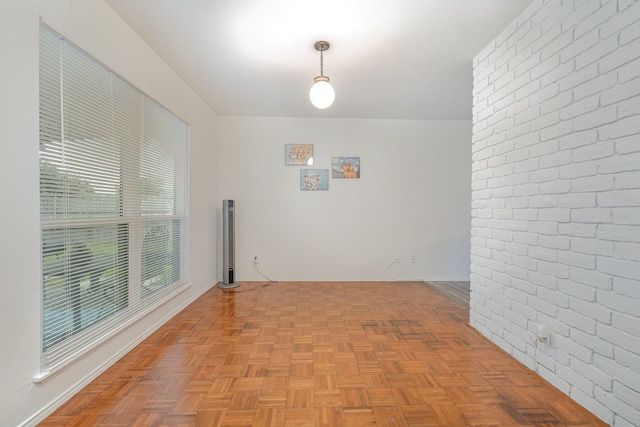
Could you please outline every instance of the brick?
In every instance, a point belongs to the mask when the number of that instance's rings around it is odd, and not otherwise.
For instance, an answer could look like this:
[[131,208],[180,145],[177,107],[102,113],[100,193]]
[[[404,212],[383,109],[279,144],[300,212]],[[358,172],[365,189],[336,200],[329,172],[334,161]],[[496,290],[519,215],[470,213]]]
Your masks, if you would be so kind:
[[545,101],[540,104],[540,111],[541,115],[545,115],[551,112],[554,112],[562,109],[572,104],[573,102],[573,95],[569,90],[564,92],[560,93],[553,97]]
[[493,178],[486,181],[487,187],[489,188],[493,188],[504,187],[506,182],[506,178],[504,177],[499,177],[497,178]]
[[580,115],[573,120],[573,127],[575,131],[579,131],[597,128],[605,124],[612,123],[618,119],[618,108],[614,106],[609,106],[611,107],[602,108]]
[[[547,185],[560,185],[561,190],[566,187],[569,192],[571,185],[569,181],[559,181],[559,174],[557,169],[549,168],[545,168],[547,169],[542,169],[529,172],[529,179],[531,183],[547,183]],[[548,191],[551,189],[549,187],[538,185],[536,188],[536,193],[543,194],[555,194],[565,192],[563,191]],[[568,183],[568,187],[566,186]]]
[[605,240],[609,240],[625,242],[640,242],[640,227],[632,227],[625,225],[608,225],[599,225],[597,229],[597,237]]
[[562,194],[558,196],[558,207],[563,208],[592,208],[596,207],[596,193],[585,193],[573,192],[568,194]]
[[611,275],[598,272],[591,269],[587,270],[577,267],[572,267],[570,270],[570,279],[576,283],[588,286],[595,292],[598,289],[607,290],[611,290],[613,281]]
[[614,224],[627,225],[640,225],[640,207],[633,207],[629,208],[616,208],[612,209],[612,220]]
[[554,317],[557,315],[558,311],[557,307],[541,299],[534,296],[528,296],[527,301],[528,306],[537,311],[548,315]]
[[[496,156],[504,154],[509,152],[514,149],[514,143],[510,140],[506,140],[505,138],[501,138],[494,141],[490,141],[490,145],[494,146],[494,152]],[[500,134],[503,135],[505,134]],[[506,156],[505,159],[506,161]]]
[[591,223],[606,224],[612,222],[612,214],[610,209],[598,208],[584,208],[580,209],[571,209],[571,221],[578,223]]
[[[593,47],[600,41],[599,32],[598,28],[591,31],[581,36],[576,39],[567,47],[563,49],[560,53],[560,58],[563,63],[579,55],[589,51]],[[594,63],[595,60],[589,61]]]
[[[617,72],[610,72],[610,73],[602,75],[587,81],[573,88],[574,100],[579,100],[613,87],[617,84]],[[590,68],[589,66],[584,69]]]
[[638,317],[632,315],[620,313],[616,311],[613,311],[612,318],[612,326],[618,330],[635,336],[640,338],[640,321]]
[[634,261],[639,263],[637,267],[640,269],[640,244],[630,243],[625,243],[619,242],[615,244],[613,254],[615,258],[622,260]]
[[[637,25],[628,27],[619,33],[619,41],[620,45],[624,45],[637,39],[640,38],[640,27]],[[636,0],[629,0],[634,1]]]
[[513,93],[514,99],[515,97],[516,102],[520,101],[524,99],[529,98],[529,105],[535,105],[531,101],[531,97],[540,92],[540,88],[541,88],[539,80],[535,80],[525,85]]
[[564,279],[569,278],[570,272],[570,268],[566,265],[561,264],[554,262],[538,261],[538,266],[537,271],[541,274],[550,276],[554,278],[554,280],[560,279]]
[[555,153],[559,150],[559,146],[558,141],[554,140],[552,141],[541,142],[532,146],[529,151],[531,157],[537,157],[550,154]]
[[540,184],[539,187],[540,194],[562,194],[569,193],[571,189],[571,183],[568,181],[555,181],[551,182],[545,182]]
[[[636,97],[621,102],[618,104],[617,117],[622,119],[623,118],[640,114],[640,97]],[[640,60],[637,65],[640,69]]]
[[512,209],[518,209],[527,208],[528,206],[528,198],[526,197],[512,197],[508,199],[507,198],[505,207]]
[[595,143],[598,139],[598,134],[597,130],[586,130],[572,133],[559,139],[559,149],[562,150],[573,149],[579,147],[587,146]]
[[594,224],[585,224],[570,223],[566,224],[559,224],[558,229],[558,234],[562,235],[582,237],[596,237],[598,227]]
[[608,175],[597,175],[595,176],[591,176],[578,178],[574,178],[571,182],[571,188],[573,192],[583,193],[592,192],[599,192],[609,190],[613,190],[614,186],[614,176]]
[[[536,52],[534,57],[538,59],[538,64],[533,67],[530,71],[531,79],[534,80],[541,78],[541,77],[553,72],[557,69],[560,64],[560,56],[558,55],[548,58],[544,60],[540,60],[540,53]],[[557,81],[559,77],[561,77],[565,74],[562,74],[558,77],[554,78],[550,78],[550,83],[553,83]],[[568,72],[573,71],[573,69],[569,71]]]
[[531,124],[529,123],[524,123],[517,126],[514,126],[506,131],[506,137],[510,140],[529,133],[531,129]]
[[551,208],[546,209],[540,209],[538,215],[538,219],[541,221],[565,222],[569,222],[571,218],[571,212],[569,209]]
[[[581,52],[576,56],[575,63],[576,69],[580,69],[584,67],[588,66],[601,59],[615,50],[618,46],[617,38],[611,37],[606,39],[602,40],[590,49]],[[589,34],[597,34],[597,30],[590,32]]]
[[[631,26],[639,20],[639,14],[640,4],[633,4],[629,9],[624,10],[624,12],[620,12],[604,23],[600,27],[600,37],[605,38],[614,35],[629,26]],[[623,9],[620,6],[619,9]]]
[[569,307],[577,313],[581,314],[597,321],[602,324],[611,325],[612,310],[597,303],[582,300],[573,298],[569,300]]
[[601,106],[606,106],[640,95],[640,82],[636,79],[609,86],[605,90],[601,91],[600,98]]
[[497,166],[503,165],[506,164],[506,155],[495,155],[495,151],[494,149],[494,154],[489,158],[488,159],[488,164],[487,162],[488,167],[493,168]]
[[585,394],[589,396],[593,396],[594,385],[593,382],[584,377],[568,367],[565,367],[560,364],[557,368],[557,372],[558,376],[562,378],[568,382],[571,386],[572,391],[579,390]]
[[575,25],[574,30],[575,36],[579,37],[588,32],[601,25],[617,13],[617,6],[615,0],[607,4],[595,9],[582,20]]
[[563,88],[558,84],[565,78],[567,78],[572,75],[575,71],[575,66],[572,60],[565,63],[559,65],[559,66],[540,77],[539,81],[542,88],[550,86],[557,88],[560,93],[570,93],[573,99],[573,95],[570,90],[561,89]]
[[[613,345],[594,335],[588,334],[576,329],[571,329],[571,339],[573,340],[578,344],[583,346],[587,349],[592,351],[605,357],[613,357]],[[592,364],[583,362],[578,359],[573,359],[571,363],[574,366],[581,365],[580,370],[583,371],[589,367],[595,369],[601,373],[600,381],[598,382],[601,387],[611,389],[612,383],[611,375],[603,372],[600,368],[595,368]]]
[[[640,419],[640,409],[637,404],[640,400],[640,392],[631,388],[620,382],[614,382],[613,387],[613,394],[616,398],[625,403],[634,410],[628,412],[628,420],[632,421]],[[634,369],[640,369],[640,364],[636,360],[634,364]],[[633,353],[632,357],[637,359],[637,353]]]
[[538,288],[537,292],[537,296],[543,300],[550,303],[559,308],[565,308],[569,307],[569,297],[562,293],[554,290],[550,290],[545,288]]
[[539,161],[536,157],[532,159],[528,159],[517,162],[513,164],[513,172],[517,173],[535,170],[539,168]]
[[513,212],[513,219],[517,220],[534,221],[538,219],[538,210],[536,209],[515,209]]
[[640,338],[617,329],[608,325],[599,324],[597,328],[598,336],[617,347],[623,348],[632,352],[636,355],[640,355]]
[[571,250],[577,252],[587,254],[609,256],[613,256],[614,252],[614,243],[607,241],[603,241],[596,239],[591,239],[575,237],[571,239]]
[[594,2],[589,0],[576,4],[575,9],[572,13],[564,18],[562,22],[562,29],[565,31],[575,27],[577,25],[597,11],[600,6],[598,2]]
[[[631,171],[637,171],[640,164],[640,152],[634,153],[614,156],[607,158],[597,160],[598,167],[598,171],[603,174],[615,173]],[[636,144],[640,145],[637,140],[636,139]]]
[[636,189],[632,189],[628,190],[615,190],[597,194],[597,198],[598,206],[607,207],[635,207],[640,206],[640,190]]
[[531,146],[536,144],[540,141],[539,132],[530,132],[525,134],[524,134],[517,137],[513,138],[514,146],[515,148],[519,148]]
[[[566,47],[571,45],[574,40],[574,34],[571,32],[566,32],[559,35],[551,41],[546,45],[540,49],[540,56],[542,60],[552,56],[562,51]],[[533,51],[533,45],[532,48]],[[562,55],[561,58],[562,61]]]
[[[618,72],[618,79],[620,83],[625,83],[640,77],[640,58],[637,59],[626,64],[621,67]],[[631,82],[632,85],[635,82]]]
[[533,208],[549,208],[556,207],[558,203],[558,195],[536,195],[538,196],[533,196],[529,198],[529,206]]
[[515,95],[513,93],[506,96],[498,102],[493,105],[496,111],[504,110],[506,117],[513,117],[529,108],[529,102],[528,98],[521,99],[517,101]]
[[511,163],[527,159],[529,158],[529,148],[524,148],[516,150],[507,153],[506,160],[509,163]]
[[554,83],[548,85],[541,89],[536,89],[533,85],[528,92],[527,97],[529,98],[529,102],[530,106],[538,105],[558,95],[559,91],[558,84]]
[[[640,188],[640,170],[631,172],[620,173],[615,176],[615,189],[631,189]],[[640,164],[638,168],[640,169]]]
[[[536,52],[543,49],[547,45],[553,42],[557,37],[561,35],[561,25],[556,25],[551,28],[547,29],[546,31],[542,31],[541,36],[531,44],[532,51]],[[548,8],[542,10],[548,11],[550,9]]]
[[[533,284],[527,280],[518,279],[518,278],[512,279],[512,287],[529,295],[535,295],[538,288]],[[526,309],[521,307],[519,311],[521,312],[530,310],[531,313],[535,313],[535,310],[528,307]],[[515,310],[515,304],[512,304]]]
[[[598,271],[620,277],[636,280],[640,280],[640,265],[638,262],[623,260],[607,257],[598,257],[597,262],[597,267]],[[640,305],[637,306],[640,310]]]
[[633,370],[619,364],[620,363],[609,357],[603,357],[599,355],[595,355],[593,359],[593,365],[607,373],[615,380],[622,381],[628,381],[633,384],[640,384],[640,370]]
[[528,256],[535,259],[555,262],[557,259],[558,251],[551,249],[544,248],[540,247],[530,247],[528,250]]
[[640,40],[637,40],[626,45],[622,46],[610,54],[604,57],[599,63],[599,67],[600,73],[606,73],[620,67],[625,64],[629,63],[632,59],[636,59],[637,55],[640,50]]
[[558,234],[558,223],[552,222],[545,222],[537,221],[528,224],[528,229],[533,233],[543,234],[550,235],[554,235]]
[[[550,168],[554,168],[560,166],[568,165],[571,161],[571,151],[563,151],[552,154],[540,157],[539,165],[540,169]],[[546,141],[549,142],[556,142],[554,141]]]
[[[637,420],[640,419],[640,410],[634,408],[626,404],[620,400],[612,393],[601,391],[597,386],[595,389],[595,397],[598,403],[600,403],[606,407],[611,413],[615,414],[615,427],[624,426],[625,419],[628,424],[634,427],[637,425]],[[610,420],[609,424],[614,426],[614,420]],[[597,416],[599,412],[595,412]],[[628,376],[625,380],[628,380]],[[614,385],[614,391],[615,389],[615,383]]]
[[[596,332],[596,321],[589,317],[582,315],[571,310],[560,310],[558,313],[558,320],[565,323],[571,327],[589,334],[594,336]],[[580,356],[576,349],[567,349],[574,357],[578,357],[585,362],[590,361],[591,357],[591,351],[587,351],[582,355]]]
[[[573,266],[585,269],[591,270],[595,270],[596,261],[596,257],[592,255],[569,251],[560,251],[558,254],[558,262],[565,265]],[[570,274],[566,277],[570,277]]]
[[559,87],[560,93],[576,87],[586,82],[593,80],[597,78],[599,74],[597,66],[590,66],[577,71],[569,73],[563,78],[559,82]]
[[568,279],[562,279],[557,282],[558,286],[558,290],[572,297],[579,298],[586,301],[592,301],[592,302],[596,300],[596,293],[594,289],[590,286],[577,283],[572,280]]

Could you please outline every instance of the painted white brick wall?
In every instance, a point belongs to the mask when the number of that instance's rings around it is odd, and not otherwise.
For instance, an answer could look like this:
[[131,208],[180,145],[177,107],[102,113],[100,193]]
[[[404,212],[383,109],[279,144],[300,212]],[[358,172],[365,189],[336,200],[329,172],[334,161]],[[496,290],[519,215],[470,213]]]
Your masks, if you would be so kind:
[[[612,426],[640,426],[640,0],[535,0],[532,5],[474,59],[471,275],[471,325]],[[531,339],[541,322],[556,332],[555,347]]]

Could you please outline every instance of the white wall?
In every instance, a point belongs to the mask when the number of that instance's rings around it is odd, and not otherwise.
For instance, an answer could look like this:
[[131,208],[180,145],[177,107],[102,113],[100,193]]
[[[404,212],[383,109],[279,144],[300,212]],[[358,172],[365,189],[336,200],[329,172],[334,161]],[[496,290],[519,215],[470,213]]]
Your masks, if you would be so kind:
[[[468,280],[469,270],[470,208],[470,123],[462,121],[425,121],[220,117],[220,197],[236,200],[236,275],[239,280],[263,280],[253,268],[253,257],[258,255],[260,271],[274,280],[390,280],[385,267],[398,255],[402,262],[389,267],[389,275],[393,278],[424,280]],[[361,179],[329,179],[329,191],[300,191],[300,166],[285,166],[285,144],[313,144],[315,162],[312,168],[331,169],[331,158],[335,156],[355,156],[361,159]],[[411,254],[416,254],[416,264],[409,263]]]
[[[640,1],[536,1],[474,60],[472,248],[472,291],[471,324],[500,346],[605,421],[616,426],[638,426],[640,416]],[[538,344],[537,353],[531,338],[540,322],[556,330],[556,345]]]
[[[215,218],[217,199],[217,156],[217,117],[102,0],[77,1],[65,0],[0,1],[0,53],[2,60],[0,71],[0,121],[0,190],[2,205],[0,220],[0,260],[2,273],[0,307],[0,426],[32,424],[112,361],[114,357],[170,315],[210,287],[216,280],[216,239]],[[40,322],[38,132],[38,50],[39,16],[49,25],[67,37],[182,118],[191,125],[191,216],[190,273],[193,284],[189,289],[73,365],[39,385],[32,384],[32,377],[40,372]]]

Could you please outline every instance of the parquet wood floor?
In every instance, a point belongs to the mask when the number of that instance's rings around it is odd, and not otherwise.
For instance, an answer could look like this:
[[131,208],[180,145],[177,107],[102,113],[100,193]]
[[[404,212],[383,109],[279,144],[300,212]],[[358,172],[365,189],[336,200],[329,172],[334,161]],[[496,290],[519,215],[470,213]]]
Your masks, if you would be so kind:
[[258,283],[245,283],[234,292],[213,288],[149,337],[40,424],[46,426],[440,426],[597,426],[606,425],[499,349],[467,325],[467,310],[420,282],[323,283],[317,282],[294,282],[261,287]]

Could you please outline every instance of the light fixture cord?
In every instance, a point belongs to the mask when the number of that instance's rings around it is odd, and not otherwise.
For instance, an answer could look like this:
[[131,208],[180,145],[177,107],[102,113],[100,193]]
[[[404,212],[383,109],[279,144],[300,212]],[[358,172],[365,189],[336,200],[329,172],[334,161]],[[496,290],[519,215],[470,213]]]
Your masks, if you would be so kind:
[[321,55],[321,59],[320,63],[321,67],[320,66],[321,70],[321,74],[319,75],[323,76],[323,50],[325,49],[323,49],[320,51]]

